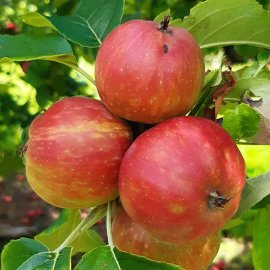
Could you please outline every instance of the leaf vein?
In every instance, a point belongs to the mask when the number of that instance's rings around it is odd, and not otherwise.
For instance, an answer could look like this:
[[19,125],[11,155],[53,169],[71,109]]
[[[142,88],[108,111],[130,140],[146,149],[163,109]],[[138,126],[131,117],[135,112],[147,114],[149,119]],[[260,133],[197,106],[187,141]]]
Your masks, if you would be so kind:
[[259,16],[248,16],[244,15],[244,16],[239,17],[233,20],[222,26],[218,28],[214,31],[208,35],[203,38],[200,42],[200,44],[203,44],[208,38],[212,36],[216,33],[232,24],[236,23],[235,22],[244,18],[256,18]]
[[[239,4],[239,5],[223,9],[219,9],[214,11],[207,14],[208,15],[204,17],[196,23],[186,30],[190,31],[200,23],[213,15],[219,12],[222,12],[233,9],[240,7],[242,7],[242,4]],[[191,15],[192,17],[192,14]]]
[[97,35],[96,33],[91,26],[88,21],[84,18],[78,15],[77,16],[83,20],[87,25],[92,32],[95,37],[99,43],[100,45],[102,43],[100,39]]

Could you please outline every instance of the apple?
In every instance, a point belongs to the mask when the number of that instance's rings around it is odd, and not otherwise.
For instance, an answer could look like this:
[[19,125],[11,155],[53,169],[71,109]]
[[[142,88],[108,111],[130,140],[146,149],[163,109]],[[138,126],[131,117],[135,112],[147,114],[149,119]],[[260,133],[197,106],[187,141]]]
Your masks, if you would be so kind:
[[134,20],[129,21],[121,25],[112,31],[105,39],[99,49],[96,60],[95,75],[97,89],[101,99],[110,111],[116,115],[122,118],[137,122],[148,123],[156,123],[180,115],[186,114],[192,107],[197,100],[203,83],[205,70],[203,57],[199,47],[191,34],[184,29],[177,27],[169,26],[169,18],[167,15],[160,25],[152,21]]
[[204,118],[188,116],[182,116],[165,121],[146,131],[137,138],[125,154],[121,164],[119,176],[119,190],[121,201],[125,209],[132,219],[147,230],[157,238],[166,242],[178,244],[188,242],[202,236],[206,236],[222,228],[227,221],[232,217],[238,208],[242,190],[245,183],[245,164],[242,156],[236,145],[227,132],[216,123]]
[[187,270],[205,270],[213,260],[219,250],[220,244],[220,232],[215,232],[207,237],[203,237],[185,244],[175,245],[162,242],[156,239],[148,232],[132,220],[122,208],[118,208],[113,218],[112,233],[113,242],[120,250],[149,258],[156,261],[161,261],[178,265]]
[[132,140],[132,135],[130,129],[123,121],[112,115],[100,101],[84,97],[66,97],[55,103],[46,111],[35,119],[31,124],[29,128],[29,136],[25,155],[26,175],[29,183],[32,188],[42,199],[51,204],[63,208],[87,208],[105,203],[117,197],[118,196],[117,179],[121,161]]

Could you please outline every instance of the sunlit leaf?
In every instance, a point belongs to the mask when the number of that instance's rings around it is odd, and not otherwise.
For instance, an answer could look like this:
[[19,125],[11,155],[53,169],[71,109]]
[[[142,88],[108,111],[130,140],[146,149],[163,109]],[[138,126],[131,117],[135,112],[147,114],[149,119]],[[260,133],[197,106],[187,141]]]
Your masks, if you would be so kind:
[[23,18],[24,22],[30,25],[37,27],[48,27],[56,31],[57,31],[57,28],[44,16],[36,12],[32,12],[32,13],[25,14],[25,15],[21,17]]
[[264,9],[259,3],[254,0],[228,0],[224,1],[208,0],[197,5],[191,9],[189,16],[184,19],[182,26],[193,34],[202,49],[215,46],[222,46],[235,44],[247,44],[266,48],[270,48],[270,12]]
[[[51,250],[56,249],[68,236],[75,228],[81,221],[81,215],[79,210],[71,209],[64,209],[61,214],[59,218],[46,229],[35,237],[35,239],[46,245]],[[73,254],[80,252],[87,252],[95,248],[104,244],[102,241],[100,236],[93,230],[89,230],[84,233],[80,236],[73,242],[71,244],[73,248]]]

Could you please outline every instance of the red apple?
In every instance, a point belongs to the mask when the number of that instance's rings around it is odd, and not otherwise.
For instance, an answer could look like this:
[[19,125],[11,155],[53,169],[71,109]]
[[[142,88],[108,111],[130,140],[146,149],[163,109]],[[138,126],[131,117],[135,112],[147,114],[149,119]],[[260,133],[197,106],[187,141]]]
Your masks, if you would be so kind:
[[150,232],[158,239],[172,243],[184,243],[202,236],[210,235],[214,231],[221,229],[224,225],[234,214],[238,208],[242,190],[245,183],[245,164],[243,158],[236,145],[226,131],[217,124],[204,118],[183,116],[168,120],[146,131],[135,140],[125,155],[121,165],[119,176],[119,191],[121,200],[125,209],[132,219]]
[[168,26],[168,17],[165,17],[164,21],[159,25],[151,21],[133,20],[127,22],[113,30],[106,38],[103,42],[98,52],[96,60],[96,71],[95,75],[98,92],[103,102],[115,115],[129,120],[146,123],[156,123],[180,115],[186,114],[198,99],[204,78],[204,61],[199,47],[190,33],[181,28]]
[[133,221],[121,207],[116,213],[113,220],[112,231],[113,242],[120,250],[138,255],[143,256],[156,261],[161,261],[178,265],[187,270],[205,270],[213,260],[219,250],[220,242],[220,232],[214,232],[208,237],[204,237],[188,243],[180,245],[167,244],[152,237],[150,233],[149,233]]
[[53,205],[64,208],[86,208],[102,204],[114,199],[118,195],[117,186],[117,180],[120,164],[123,156],[131,142],[131,132],[124,122],[111,114],[103,105],[100,101],[84,97],[69,97],[61,100],[55,103],[45,112],[34,120],[31,124],[29,130],[29,138],[25,158],[27,179],[35,192],[44,200]]

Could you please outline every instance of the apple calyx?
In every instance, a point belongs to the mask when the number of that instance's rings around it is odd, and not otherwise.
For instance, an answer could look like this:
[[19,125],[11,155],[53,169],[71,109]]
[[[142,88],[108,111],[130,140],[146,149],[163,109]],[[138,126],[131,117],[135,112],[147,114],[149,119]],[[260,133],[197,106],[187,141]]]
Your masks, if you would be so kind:
[[167,14],[161,22],[159,26],[158,25],[158,30],[163,31],[161,32],[166,33],[168,32],[168,28],[170,20],[170,16],[168,15]]
[[218,192],[211,192],[209,196],[209,208],[224,208],[225,205],[229,202],[231,198],[227,198],[219,195]]

